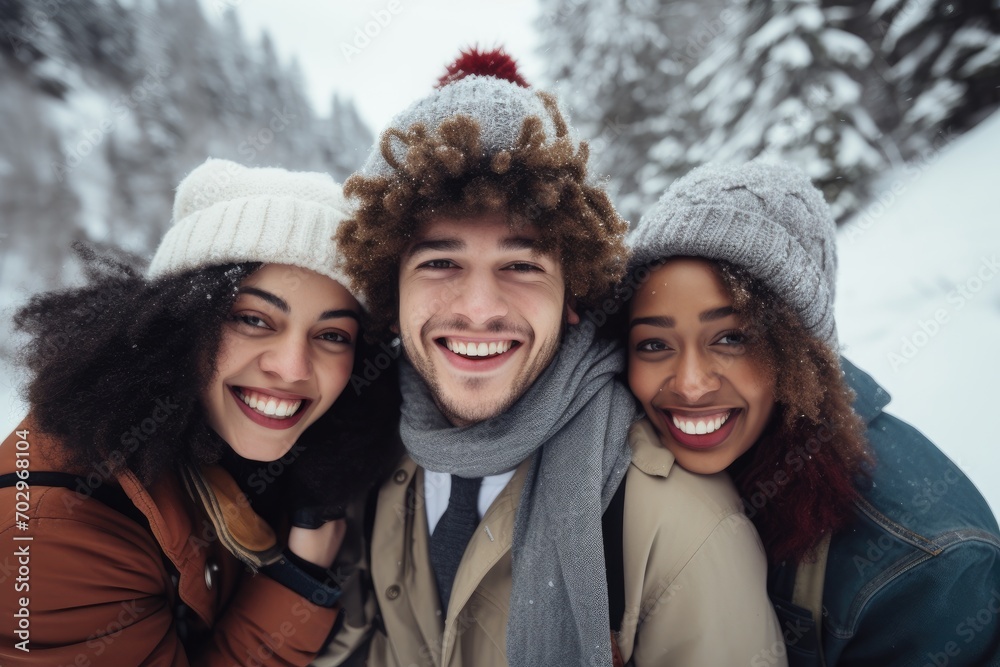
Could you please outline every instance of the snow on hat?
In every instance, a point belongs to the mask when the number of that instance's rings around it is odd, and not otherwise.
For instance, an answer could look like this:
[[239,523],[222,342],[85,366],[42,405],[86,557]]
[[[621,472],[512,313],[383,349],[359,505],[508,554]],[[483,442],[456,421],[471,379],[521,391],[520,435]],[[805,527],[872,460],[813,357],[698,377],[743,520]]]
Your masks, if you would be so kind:
[[334,235],[338,226],[351,212],[339,185],[327,174],[315,172],[294,172],[278,168],[249,168],[228,160],[209,159],[183,179],[177,189],[173,211],[173,226],[164,237],[149,266],[148,275],[152,278],[207,266],[244,262],[281,263],[309,269],[347,286],[349,282],[340,269]]
[[[572,131],[562,120],[564,116],[553,96],[531,88],[518,72],[515,61],[502,48],[483,52],[474,48],[463,52],[461,57],[449,66],[446,74],[440,78],[434,92],[415,102],[394,117],[383,133],[405,132],[419,123],[432,135],[444,121],[464,115],[479,125],[481,146],[487,155],[514,148],[525,119],[532,116],[541,121],[547,143],[552,143],[556,138]],[[397,169],[383,155],[380,143],[376,143],[360,173],[365,176],[393,176]],[[390,138],[391,155],[397,165],[405,163],[407,148],[404,142]],[[555,118],[551,104],[561,117]]]
[[644,215],[626,239],[631,250],[630,269],[634,270],[655,260],[678,256],[691,256],[724,261],[743,268],[760,280],[798,312],[806,329],[837,351],[838,346],[834,314],[836,259],[835,222],[823,197],[804,173],[791,166],[753,161],[741,166],[705,165],[678,179],[652,208]]

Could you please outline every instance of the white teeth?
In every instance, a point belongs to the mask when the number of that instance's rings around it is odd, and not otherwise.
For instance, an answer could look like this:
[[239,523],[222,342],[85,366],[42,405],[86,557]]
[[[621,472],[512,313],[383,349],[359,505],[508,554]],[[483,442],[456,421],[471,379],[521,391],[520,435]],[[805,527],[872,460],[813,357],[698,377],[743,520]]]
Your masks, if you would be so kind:
[[679,430],[686,434],[693,435],[702,435],[712,433],[719,429],[728,419],[731,415],[733,411],[729,411],[725,415],[716,417],[714,419],[693,421],[694,420],[682,420],[675,416],[671,415],[674,426]]
[[277,419],[282,419],[290,417],[298,411],[302,404],[302,400],[279,399],[274,397],[247,390],[239,390],[239,394],[244,403],[259,413]]
[[445,339],[446,348],[454,353],[469,357],[486,357],[506,353],[512,346],[514,341],[499,341],[474,343],[472,342],[467,343],[460,341],[453,341],[449,339]]

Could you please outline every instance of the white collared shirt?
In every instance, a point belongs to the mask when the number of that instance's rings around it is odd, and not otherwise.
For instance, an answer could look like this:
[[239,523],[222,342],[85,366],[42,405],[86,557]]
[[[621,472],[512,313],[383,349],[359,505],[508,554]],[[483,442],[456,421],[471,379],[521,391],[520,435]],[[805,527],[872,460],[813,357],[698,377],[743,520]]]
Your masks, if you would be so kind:
[[[436,472],[424,469],[424,494],[429,534],[433,534],[436,525],[447,508],[450,497],[451,485],[451,475],[447,473]],[[478,515],[481,520],[489,507],[515,474],[516,468],[509,471],[495,475],[484,477],[479,492],[477,504]]]

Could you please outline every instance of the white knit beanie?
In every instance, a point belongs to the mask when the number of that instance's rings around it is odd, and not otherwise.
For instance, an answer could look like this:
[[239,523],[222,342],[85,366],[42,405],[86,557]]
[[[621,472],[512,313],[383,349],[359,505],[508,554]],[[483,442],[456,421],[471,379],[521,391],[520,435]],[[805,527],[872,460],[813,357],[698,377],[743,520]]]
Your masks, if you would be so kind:
[[678,256],[688,256],[725,261],[745,269],[798,312],[806,329],[836,351],[838,346],[834,314],[834,303],[837,257],[836,253],[835,222],[822,195],[801,170],[786,164],[769,164],[758,160],[738,166],[704,165],[677,180],[629,233],[627,240],[632,255],[629,263],[631,272],[655,260]]
[[350,283],[340,269],[334,235],[339,224],[352,213],[340,187],[328,174],[313,172],[294,172],[278,168],[249,168],[228,160],[209,159],[188,175],[178,186],[173,211],[173,226],[165,235],[148,268],[148,277],[154,278],[208,266],[247,262],[280,263],[309,269],[349,287]]

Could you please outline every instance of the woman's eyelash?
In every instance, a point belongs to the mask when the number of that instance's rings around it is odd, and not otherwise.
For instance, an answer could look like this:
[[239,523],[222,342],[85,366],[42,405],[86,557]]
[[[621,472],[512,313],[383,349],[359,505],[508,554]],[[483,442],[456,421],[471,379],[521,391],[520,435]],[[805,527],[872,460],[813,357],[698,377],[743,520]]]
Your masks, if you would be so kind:
[[231,320],[237,323],[244,324],[251,327],[258,328],[262,328],[266,327],[266,323],[261,317],[254,315],[239,313],[237,313],[230,316]]
[[727,338],[736,339],[729,343],[732,345],[739,345],[746,344],[748,338],[744,332],[737,330],[733,330],[725,332],[719,336],[718,341],[722,341]]

